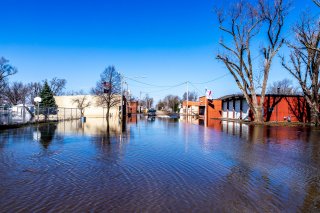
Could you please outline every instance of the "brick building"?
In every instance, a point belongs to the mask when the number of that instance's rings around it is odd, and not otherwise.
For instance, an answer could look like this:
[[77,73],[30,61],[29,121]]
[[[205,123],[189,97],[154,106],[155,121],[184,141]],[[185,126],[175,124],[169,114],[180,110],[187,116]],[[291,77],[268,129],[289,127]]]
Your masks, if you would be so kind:
[[210,100],[205,97],[207,96],[203,96],[199,98],[199,117],[200,119],[206,121],[207,123],[209,119],[214,118],[221,118],[222,116],[221,112],[222,102],[220,99],[216,99]]
[[[303,96],[297,95],[288,95],[266,94],[265,99],[263,111],[264,121],[268,122],[277,121],[282,122],[286,121],[299,122],[306,122],[310,121],[310,111],[307,106],[307,104]],[[204,96],[200,97],[199,104],[199,118],[204,120],[208,125],[209,119],[223,119],[240,120],[253,121],[254,117],[252,112],[243,94],[238,95],[230,95],[219,98],[220,99],[209,100]],[[258,96],[258,101],[260,101],[260,96]]]
[[198,115],[199,113],[199,102],[197,101],[188,101],[188,104],[187,101],[183,101],[182,106],[182,108],[180,110],[180,114],[185,115],[188,113],[188,115]]
[[137,114],[138,112],[138,101],[130,101],[128,102],[127,103],[127,113],[130,114]]

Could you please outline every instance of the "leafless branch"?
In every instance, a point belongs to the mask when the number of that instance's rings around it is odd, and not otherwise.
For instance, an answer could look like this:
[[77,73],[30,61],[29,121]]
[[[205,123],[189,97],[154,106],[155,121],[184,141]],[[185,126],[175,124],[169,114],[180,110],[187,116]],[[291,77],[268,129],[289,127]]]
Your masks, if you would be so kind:
[[76,96],[76,97],[72,99],[73,104],[76,104],[78,109],[81,111],[81,115],[82,117],[84,116],[84,112],[86,108],[92,105],[93,104],[89,101],[88,100],[88,96],[84,95],[80,96]]
[[109,117],[109,111],[112,107],[116,106],[120,103],[120,99],[119,97],[121,94],[121,76],[116,70],[114,66],[109,66],[104,70],[100,76],[100,80],[97,82],[96,87],[91,90],[93,94],[98,96],[98,98],[97,105],[105,107],[107,107],[107,117]]
[[319,82],[320,53],[320,23],[319,19],[310,17],[308,13],[304,13],[301,17],[300,21],[294,26],[293,31],[296,36],[295,39],[295,43],[289,43],[287,44],[291,51],[289,63],[286,62],[284,57],[282,57],[282,65],[293,77],[297,79],[304,94],[307,103],[311,110],[312,116],[312,122],[318,125],[320,121],[319,116],[319,91],[320,87]]
[[3,57],[0,57],[0,92],[2,93],[4,88],[7,84],[7,79],[8,77],[17,73],[17,69],[11,65],[10,65],[8,60]]
[[63,91],[65,88],[67,81],[64,79],[59,79],[56,77],[54,77],[49,83],[49,85],[52,91],[55,96],[63,95]]
[[313,0],[314,3],[319,7],[320,7],[320,0]]
[[[220,26],[219,29],[225,34],[231,38],[231,44],[227,44],[222,39],[220,42],[221,47],[226,50],[226,54],[218,54],[217,59],[222,62],[233,76],[238,86],[246,98],[258,122],[262,121],[262,114],[261,110],[263,105],[269,73],[274,56],[276,55],[283,44],[284,40],[281,36],[285,17],[288,11],[288,6],[282,2],[284,0],[274,0],[271,5],[269,1],[259,0],[257,5],[252,4],[251,2],[242,0],[236,3],[234,3],[230,9],[216,10]],[[267,45],[263,48],[264,58],[263,70],[262,75],[263,81],[261,85],[261,98],[259,103],[256,95],[260,87],[256,82],[260,77],[254,69],[254,60],[252,57],[252,47],[253,38],[260,33],[263,32],[262,29],[266,29],[266,33],[268,40]]]

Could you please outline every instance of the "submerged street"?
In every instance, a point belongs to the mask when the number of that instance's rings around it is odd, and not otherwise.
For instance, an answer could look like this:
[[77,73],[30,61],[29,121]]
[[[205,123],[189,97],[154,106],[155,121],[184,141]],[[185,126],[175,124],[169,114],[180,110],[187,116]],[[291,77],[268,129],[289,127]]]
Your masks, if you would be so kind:
[[171,211],[178,212],[195,211],[208,212],[213,211],[256,212],[303,211],[307,212],[320,210],[320,131],[309,127],[284,127],[254,126],[217,120],[211,121],[208,127],[198,125],[199,121],[188,122],[181,120],[155,118],[151,121],[143,117],[134,117],[129,120],[125,131],[121,133],[116,120],[111,126],[110,134],[106,134],[106,120],[90,118],[83,124],[79,121],[71,121],[0,131],[0,204],[2,212],[29,212],[52,211],[77,212],[81,211],[164,212]]

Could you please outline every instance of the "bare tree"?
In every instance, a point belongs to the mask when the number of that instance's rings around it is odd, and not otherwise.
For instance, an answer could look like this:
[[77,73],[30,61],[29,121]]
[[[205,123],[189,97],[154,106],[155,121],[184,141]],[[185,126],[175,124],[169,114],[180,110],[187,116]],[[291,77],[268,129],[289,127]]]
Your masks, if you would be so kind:
[[160,99],[157,105],[156,104],[156,108],[159,110],[163,110],[166,106],[166,103],[162,100]]
[[39,82],[32,82],[28,84],[29,91],[28,96],[28,102],[34,104],[35,104],[34,99],[35,97],[39,96],[42,89],[42,84]]
[[[226,9],[217,11],[218,18],[220,25],[220,30],[225,34],[231,37],[231,43],[230,45],[221,40],[220,43],[226,53],[217,55],[217,59],[223,62],[234,78],[239,88],[244,95],[253,113],[255,122],[259,123],[263,122],[263,107],[268,79],[271,65],[275,56],[285,41],[281,37],[281,33],[284,23],[284,19],[287,13],[287,5],[284,4],[282,0],[276,0],[272,1],[272,5],[269,1],[259,0],[255,6],[248,1],[241,1],[233,4],[231,10]],[[255,47],[252,44],[255,37],[262,32],[266,34],[267,40],[267,45],[261,47],[262,49],[264,62],[262,66],[262,73],[259,73],[259,71],[254,69],[254,58],[252,56],[252,51]],[[255,82],[260,76],[262,74],[262,84]],[[258,99],[258,94],[261,88],[260,102]]]
[[[198,100],[198,96],[197,92],[193,91],[191,92],[189,92],[189,96],[188,100],[191,101],[197,101]],[[183,101],[186,101],[187,99],[187,95],[186,91],[183,95]]]
[[73,99],[72,100],[73,104],[76,104],[78,109],[79,109],[81,113],[81,117],[85,116],[84,115],[85,109],[90,106],[91,106],[92,103],[88,100],[88,96],[86,95],[79,95],[77,96]]
[[310,17],[306,12],[301,16],[301,20],[297,23],[293,29],[295,36],[295,42],[288,43],[288,45],[291,49],[291,53],[289,58],[289,62],[286,61],[284,56],[281,57],[283,66],[299,83],[308,105],[311,110],[311,122],[315,124],[315,125],[319,125],[320,121],[319,108],[319,100],[320,102],[319,93],[320,83],[319,78],[320,56],[320,21],[318,17],[314,18]]
[[166,104],[167,108],[166,106],[167,109],[172,111],[173,112],[177,112],[177,111],[179,107],[179,103],[180,105],[181,101],[179,97],[180,96],[171,95],[167,95],[164,99],[164,101],[162,101]]
[[59,79],[56,77],[54,77],[49,83],[49,85],[52,91],[55,96],[63,95],[63,91],[65,88],[67,82],[66,79]]
[[314,3],[319,7],[320,7],[320,0],[313,0]]
[[[56,77],[53,78],[53,79],[49,81],[49,86],[52,91],[53,95],[56,96],[63,95],[66,83],[66,80],[64,79],[59,79]],[[41,91],[43,87],[43,83],[41,82],[32,82],[28,84],[29,90],[28,101],[33,104],[35,104],[34,102],[34,98],[40,95],[40,91]]]
[[3,93],[3,89],[6,87],[7,83],[7,79],[8,77],[17,73],[17,69],[8,63],[9,61],[3,57],[0,57],[0,91],[1,95]]
[[153,106],[153,102],[154,102],[153,98],[148,95],[150,94],[146,94],[146,95],[141,102],[143,106],[144,106],[148,109],[152,107]]
[[13,105],[21,104],[25,104],[27,100],[27,96],[29,92],[29,87],[21,82],[14,82],[11,84],[6,86],[4,90],[4,94],[6,101]]
[[267,92],[270,94],[274,94],[291,95],[298,94],[298,89],[292,86],[292,81],[288,79],[285,78],[285,79],[278,81],[273,82],[272,85],[269,86]]
[[107,109],[106,115],[107,119],[107,124],[109,127],[109,118],[110,110],[111,108],[116,106],[120,103],[120,99],[119,96],[121,96],[121,76],[119,72],[117,72],[114,66],[109,66],[104,70],[100,76],[100,80],[97,82],[96,87],[92,89],[92,93],[98,96],[98,100],[97,103],[98,105],[106,107]]

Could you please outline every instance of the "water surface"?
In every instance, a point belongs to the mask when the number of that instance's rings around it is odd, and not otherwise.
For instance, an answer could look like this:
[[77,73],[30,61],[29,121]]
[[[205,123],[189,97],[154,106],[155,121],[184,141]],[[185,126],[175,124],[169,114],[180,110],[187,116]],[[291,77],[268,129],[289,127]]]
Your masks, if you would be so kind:
[[210,212],[214,211],[237,212],[300,212],[320,211],[320,130],[301,127],[258,127],[211,120],[208,127],[197,125],[198,121],[188,123],[184,121],[157,118],[153,121],[134,117],[129,120],[125,131],[121,132],[117,122],[112,123],[109,135],[106,131],[106,122],[102,119],[90,119],[84,124],[77,121],[63,122],[56,124],[47,124],[3,131],[0,134],[0,208],[2,212],[39,212],[48,211],[77,212],[81,211],[106,212]]

